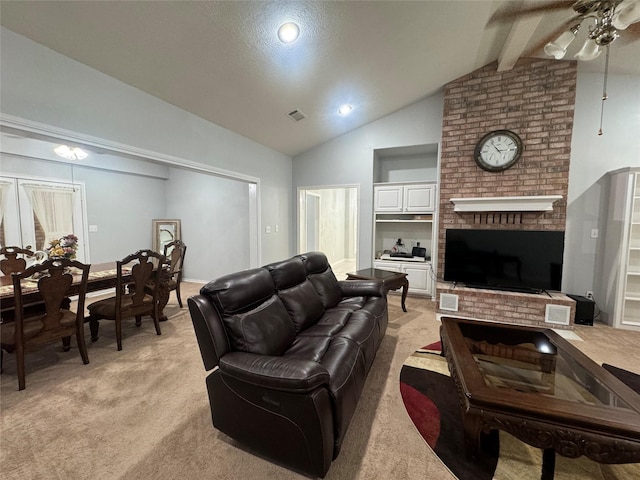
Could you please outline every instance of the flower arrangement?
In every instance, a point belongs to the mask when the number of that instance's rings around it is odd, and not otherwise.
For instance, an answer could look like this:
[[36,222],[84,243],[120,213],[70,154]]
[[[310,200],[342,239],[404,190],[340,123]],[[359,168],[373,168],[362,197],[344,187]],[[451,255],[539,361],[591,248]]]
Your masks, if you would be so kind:
[[59,239],[51,240],[48,249],[46,250],[48,257],[65,257],[72,260],[76,258],[76,254],[78,247],[78,238],[73,234],[69,234]]

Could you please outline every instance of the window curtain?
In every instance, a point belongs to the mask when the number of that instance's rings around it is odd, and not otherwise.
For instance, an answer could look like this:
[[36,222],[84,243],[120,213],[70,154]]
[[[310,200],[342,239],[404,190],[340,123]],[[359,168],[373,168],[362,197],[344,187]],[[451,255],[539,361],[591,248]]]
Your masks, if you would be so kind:
[[60,238],[70,233],[73,233],[73,223],[74,189],[71,187],[58,186],[54,187],[35,184],[22,184],[24,189],[31,204],[33,210],[37,218],[45,232],[45,238],[46,244],[52,240]]
[[4,215],[7,201],[9,197],[10,191],[13,186],[13,182],[0,181],[0,223],[4,219]]

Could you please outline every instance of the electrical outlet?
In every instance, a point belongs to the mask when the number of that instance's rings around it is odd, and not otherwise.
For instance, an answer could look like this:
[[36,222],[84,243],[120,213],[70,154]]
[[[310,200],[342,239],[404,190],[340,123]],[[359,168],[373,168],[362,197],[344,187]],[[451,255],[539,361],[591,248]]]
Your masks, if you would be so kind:
[[590,290],[586,291],[586,298],[591,299],[589,300],[594,300],[593,291],[588,291]]

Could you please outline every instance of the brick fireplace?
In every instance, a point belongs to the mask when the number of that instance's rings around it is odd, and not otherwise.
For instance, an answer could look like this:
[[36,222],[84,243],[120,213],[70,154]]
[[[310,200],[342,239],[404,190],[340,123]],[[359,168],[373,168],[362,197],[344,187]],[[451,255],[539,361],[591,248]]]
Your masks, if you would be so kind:
[[[452,82],[445,86],[441,156],[438,255],[439,272],[444,272],[445,235],[447,229],[460,228],[546,230],[565,230],[570,155],[576,87],[577,67],[575,62],[529,58],[520,60],[511,71],[497,72],[497,63],[490,64]],[[576,302],[561,294],[527,294],[465,288],[438,281],[436,292],[437,313],[531,325],[545,325],[557,328],[572,328]],[[520,159],[512,168],[502,172],[487,172],[478,167],[473,158],[476,142],[488,132],[499,129],[513,130],[523,139],[524,151]],[[530,197],[535,196],[557,196],[551,211],[516,211],[510,210],[455,212],[451,198]],[[544,320],[566,308],[570,309],[570,325],[549,324]],[[441,293],[457,296],[457,313],[441,308]],[[444,296],[449,302],[454,298]]]

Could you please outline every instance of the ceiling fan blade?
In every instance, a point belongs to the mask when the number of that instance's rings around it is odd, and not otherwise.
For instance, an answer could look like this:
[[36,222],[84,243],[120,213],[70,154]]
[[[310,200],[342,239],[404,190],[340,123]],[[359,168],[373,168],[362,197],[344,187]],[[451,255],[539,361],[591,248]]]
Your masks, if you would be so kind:
[[573,11],[572,6],[575,2],[575,0],[556,0],[548,2],[537,2],[539,5],[522,8],[523,9],[514,8],[512,2],[507,2],[507,4],[499,8],[489,20],[488,24],[495,22],[500,22],[511,21],[519,17],[524,16],[550,12],[557,10],[563,10]]
[[615,40],[614,44],[626,45],[635,42],[640,41],[640,22],[629,25],[624,31],[619,31],[619,37]]
[[616,7],[613,16],[613,26],[619,30],[625,30],[629,26],[640,21],[640,0],[622,0]]

